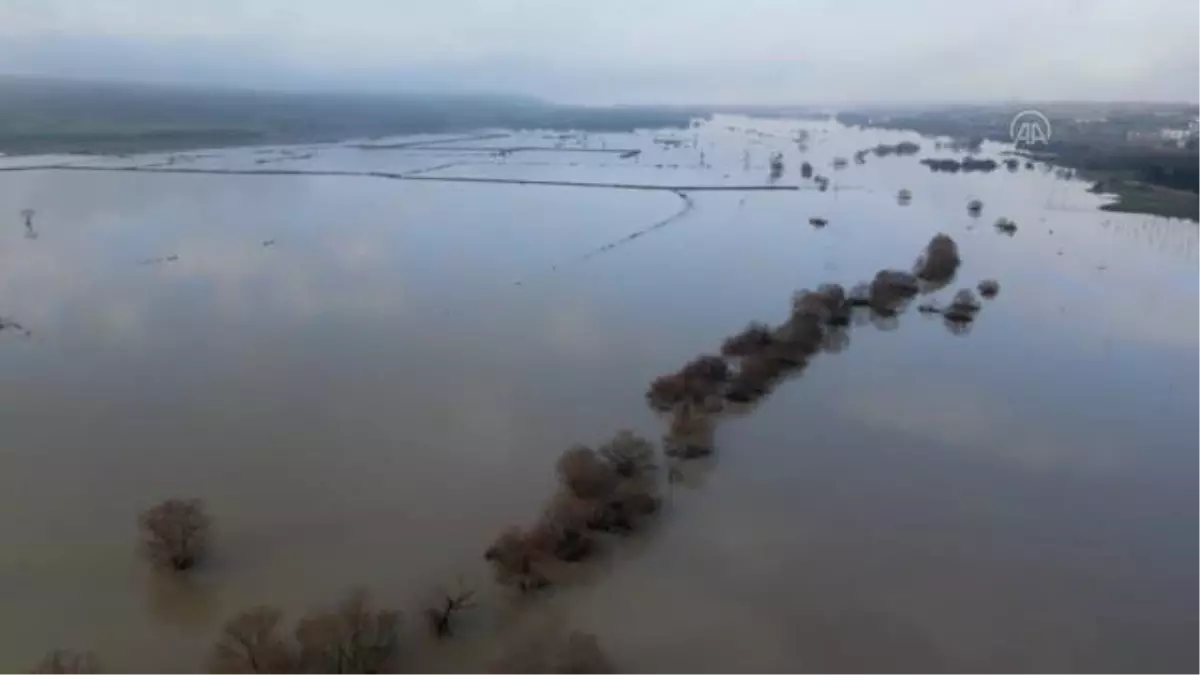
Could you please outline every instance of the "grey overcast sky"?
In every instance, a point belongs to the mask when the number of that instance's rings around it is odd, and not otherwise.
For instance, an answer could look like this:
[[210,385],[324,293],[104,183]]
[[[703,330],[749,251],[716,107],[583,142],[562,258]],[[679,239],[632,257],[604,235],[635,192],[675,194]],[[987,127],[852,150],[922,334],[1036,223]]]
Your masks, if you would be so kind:
[[468,91],[512,92],[571,102],[786,102],[1023,100],[1200,100],[1198,49],[1199,2],[1193,0],[0,0],[0,73],[229,85],[272,89]]

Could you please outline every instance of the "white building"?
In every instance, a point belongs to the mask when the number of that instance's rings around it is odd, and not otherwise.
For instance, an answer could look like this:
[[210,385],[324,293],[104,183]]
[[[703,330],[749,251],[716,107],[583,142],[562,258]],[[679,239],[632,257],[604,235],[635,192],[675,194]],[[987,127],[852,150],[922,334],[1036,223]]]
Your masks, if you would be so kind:
[[1169,128],[1160,130],[1160,137],[1164,140],[1173,141],[1181,147],[1186,144],[1189,140],[1197,138],[1200,134],[1200,120],[1191,120],[1186,129],[1175,129]]

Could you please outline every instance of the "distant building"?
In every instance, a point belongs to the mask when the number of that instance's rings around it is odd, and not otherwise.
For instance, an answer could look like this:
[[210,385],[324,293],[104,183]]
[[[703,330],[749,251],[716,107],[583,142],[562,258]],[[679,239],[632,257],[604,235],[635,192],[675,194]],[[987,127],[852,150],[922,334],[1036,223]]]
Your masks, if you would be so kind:
[[1190,141],[1196,139],[1200,130],[1200,124],[1195,120],[1191,120],[1186,128],[1171,127],[1154,130],[1131,130],[1126,132],[1125,138],[1128,143],[1135,144],[1160,146],[1165,144],[1183,147]]
[[1200,121],[1196,120],[1191,120],[1186,129],[1169,128],[1160,130],[1159,134],[1159,138],[1165,141],[1171,141],[1181,147],[1185,146],[1189,140],[1196,139],[1200,133]]

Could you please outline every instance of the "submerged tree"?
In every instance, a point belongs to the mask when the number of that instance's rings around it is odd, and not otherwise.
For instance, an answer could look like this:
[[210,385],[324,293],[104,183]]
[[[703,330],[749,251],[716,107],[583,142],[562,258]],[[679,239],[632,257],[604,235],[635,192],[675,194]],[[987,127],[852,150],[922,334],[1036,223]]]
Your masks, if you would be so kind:
[[593,450],[585,446],[577,445],[564,452],[556,463],[560,479],[565,487],[577,497],[587,500],[602,498],[611,493],[619,480],[619,474]]
[[771,180],[776,180],[780,178],[784,171],[784,165],[782,153],[776,152],[770,156],[770,176]]
[[289,641],[282,632],[282,614],[275,608],[260,606],[241,612],[226,623],[214,647],[209,667],[216,672],[239,673],[279,673],[300,672],[323,673],[376,673],[389,671],[394,667],[399,635],[400,614],[392,610],[372,610],[365,590],[351,591],[340,606],[334,610],[313,612],[299,621]]
[[438,588],[428,602],[424,612],[432,634],[438,638],[450,637],[453,633],[452,618],[457,614],[476,607],[474,590],[466,587],[460,578],[454,588]]
[[149,559],[157,565],[170,569],[183,570],[191,568],[205,549],[211,521],[205,513],[202,502],[197,499],[169,499],[139,515],[139,525],[142,532],[143,549]]
[[627,430],[621,430],[611,439],[599,447],[598,454],[621,478],[630,478],[645,474],[655,469],[653,444]]
[[895,270],[880,270],[870,284],[868,303],[873,312],[885,317],[893,315],[904,301],[918,293],[919,287],[915,276],[906,272]]
[[[756,355],[742,359],[739,369],[732,379],[726,393],[726,399],[738,403],[751,403],[765,396],[771,389],[775,382],[786,370],[786,363],[766,355]],[[707,445],[702,443],[689,442],[679,456],[708,454],[698,451]],[[699,430],[697,438],[706,439],[709,433],[701,427],[695,427]],[[679,447],[679,443],[672,443],[668,450]]]
[[567,499],[568,504],[575,502],[572,511],[587,515],[586,526],[592,529],[616,532],[628,532],[635,528],[640,518],[657,510],[659,503],[651,473],[656,468],[653,462],[653,446],[650,442],[624,430],[603,446],[599,452],[583,446],[575,446],[564,452],[557,465],[563,486],[574,500]]
[[[816,319],[820,322],[842,324],[846,309],[846,292],[840,284],[823,284],[815,291],[804,289],[793,294],[792,303],[792,319],[798,319],[802,317],[811,317]],[[815,350],[815,343],[809,347]]]
[[653,381],[646,395],[648,401],[653,408],[665,412],[677,405],[688,403],[693,404],[709,404],[719,398],[730,375],[729,366],[722,357],[711,355],[703,355],[684,365],[679,371],[661,376]]
[[226,623],[215,646],[210,666],[213,671],[224,673],[285,673],[297,671],[298,658],[294,650],[279,633],[282,614],[278,609],[264,606],[258,606],[239,613]]
[[565,490],[558,490],[551,499],[527,536],[528,545],[544,556],[546,570],[550,569],[549,561],[577,562],[589,556],[595,549],[595,540],[591,531],[602,516],[602,503],[596,500],[583,499]]
[[935,282],[944,282],[950,280],[954,275],[961,262],[956,243],[947,235],[939,233],[933,237],[917,262],[915,273],[917,277],[923,280]]
[[711,455],[714,449],[713,424],[710,417],[688,406],[682,406],[673,413],[668,432],[664,437],[665,455],[682,459],[689,459]]
[[755,322],[750,324],[741,332],[725,340],[722,345],[721,352],[724,356],[733,357],[742,357],[762,352],[772,344],[773,340],[771,327],[764,323]]
[[400,613],[394,610],[372,610],[366,590],[354,589],[335,610],[312,612],[298,623],[295,634],[299,649],[299,661],[304,671],[324,673],[381,673],[391,668],[397,655],[399,635]]
[[551,552],[541,543],[542,539],[533,532],[517,527],[512,527],[503,532],[485,551],[484,559],[490,563],[493,569],[497,583],[513,587],[522,592],[530,592],[549,585],[550,581],[547,571],[548,564],[552,558]]
[[1016,232],[1018,228],[1017,224],[1012,220],[1001,216],[994,224],[995,229],[999,232],[1012,237]]
[[528,528],[510,528],[500,535],[485,552],[484,557],[491,565],[498,583],[513,587],[522,592],[530,592],[549,585],[552,572],[562,563],[576,562],[589,556],[595,549],[596,531],[624,533],[634,530],[644,517],[657,511],[660,505],[655,477],[654,448],[652,443],[628,431],[621,431],[597,450],[581,445],[572,446],[561,455],[556,464],[560,485],[534,525]]
[[954,296],[951,303],[942,313],[943,317],[950,322],[959,323],[966,323],[972,321],[981,307],[970,289],[961,289]]

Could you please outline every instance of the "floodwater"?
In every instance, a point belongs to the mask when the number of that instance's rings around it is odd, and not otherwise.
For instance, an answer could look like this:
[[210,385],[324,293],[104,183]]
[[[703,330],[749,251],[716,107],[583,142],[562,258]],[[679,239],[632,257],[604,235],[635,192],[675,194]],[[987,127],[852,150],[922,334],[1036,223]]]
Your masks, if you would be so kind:
[[[0,171],[0,318],[0,374],[0,670],[26,669],[51,647],[93,650],[110,670],[201,670],[223,619],[252,604],[277,604],[294,617],[359,584],[406,613],[406,666],[437,669],[481,668],[509,634],[553,622],[592,631],[623,670],[1194,671],[1197,667],[1198,236],[1194,223],[1099,211],[1085,184],[1041,171],[932,175],[912,157],[875,158],[834,171],[832,158],[915,136],[804,122],[720,118],[695,130],[588,136],[588,148],[644,148],[638,159],[610,153],[371,150],[342,146],[180,153],[189,167],[408,172],[425,175],[682,184],[764,184],[771,150],[785,152],[784,184],[800,184],[799,161],[809,160],[840,189],[753,193],[689,193],[409,181],[347,176],[267,176],[68,171]],[[614,545],[575,582],[518,602],[494,588],[481,553],[503,527],[530,522],[554,489],[553,459],[572,442],[596,443],[623,427],[657,439],[665,427],[642,399],[647,384],[755,320],[782,321],[793,290],[869,279],[880,267],[906,268],[936,231],[956,238],[964,261],[953,290],[995,277],[1003,288],[963,336],[910,309],[893,325],[856,325],[841,352],[823,354],[749,413],[722,422],[715,457],[688,465],[652,529]],[[170,495],[203,497],[215,521],[212,555],[183,581],[153,574],[136,554],[136,512]],[[426,592],[461,575],[485,594],[455,640],[439,646],[424,638],[418,602]],[[169,160],[145,158],[5,158],[5,164],[149,165]],[[458,143],[465,146],[554,145],[557,140],[529,133]],[[1011,239],[990,226],[1002,214],[1020,225]],[[969,218],[965,203],[976,196],[986,204],[981,218]],[[802,127],[812,134],[804,155],[791,138]],[[912,204],[897,205],[898,189],[912,190]],[[37,210],[29,231],[19,213]]]

